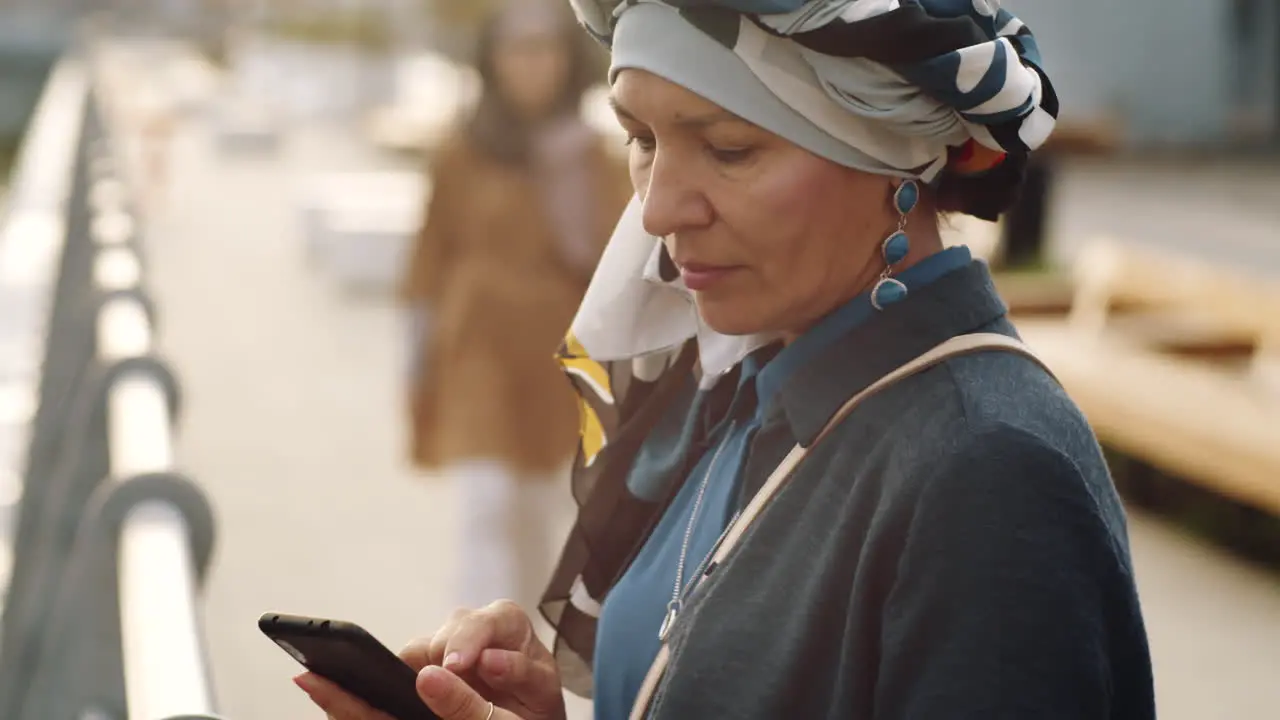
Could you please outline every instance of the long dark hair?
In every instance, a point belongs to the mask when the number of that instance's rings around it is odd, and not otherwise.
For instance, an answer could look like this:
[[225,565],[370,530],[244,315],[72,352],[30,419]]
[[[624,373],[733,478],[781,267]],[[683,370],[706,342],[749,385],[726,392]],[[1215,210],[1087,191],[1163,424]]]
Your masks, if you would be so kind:
[[[494,58],[500,40],[500,29],[505,15],[519,6],[542,0],[507,0],[487,16],[477,38],[475,64],[480,80],[480,94],[472,116],[466,124],[466,133],[476,149],[504,163],[522,165],[528,162],[532,128],[504,95],[496,77]],[[603,78],[603,66],[586,36],[560,2],[546,4],[548,12],[555,12],[560,19],[559,36],[568,54],[567,72],[558,97],[550,109],[549,116],[577,113],[585,91],[595,82]]]

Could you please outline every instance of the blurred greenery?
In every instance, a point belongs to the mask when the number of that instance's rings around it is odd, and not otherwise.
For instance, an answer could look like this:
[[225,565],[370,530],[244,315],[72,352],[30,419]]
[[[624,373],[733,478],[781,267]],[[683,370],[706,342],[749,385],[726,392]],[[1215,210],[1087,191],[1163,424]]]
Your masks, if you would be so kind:
[[392,47],[392,34],[385,15],[367,10],[350,10],[308,15],[304,17],[283,17],[270,20],[263,29],[267,32],[283,38],[317,44],[346,46],[372,52],[386,52]]
[[471,32],[475,31],[491,10],[498,5],[499,0],[422,0],[424,11],[436,22],[442,25]]
[[1055,275],[1063,270],[1048,254],[1043,248],[1039,253],[1024,260],[1016,263],[1006,263],[1002,258],[999,264],[1000,271],[1021,276],[1036,277]]
[[0,50],[0,186],[7,185],[12,164],[15,159],[23,138],[23,134],[42,92],[49,71],[55,58],[54,53],[41,50],[33,51],[9,47]]
[[15,158],[22,138],[18,135],[0,135],[0,185],[7,184],[8,174]]

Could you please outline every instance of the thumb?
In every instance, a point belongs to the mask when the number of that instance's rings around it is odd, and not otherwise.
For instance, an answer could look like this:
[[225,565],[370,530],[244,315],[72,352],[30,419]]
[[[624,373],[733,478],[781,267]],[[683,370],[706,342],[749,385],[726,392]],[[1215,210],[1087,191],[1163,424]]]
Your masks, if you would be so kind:
[[[453,673],[439,666],[431,666],[426,668],[418,675],[417,690],[424,703],[443,720],[490,720],[490,702],[483,698],[463,680]],[[493,718],[500,717],[495,714]]]

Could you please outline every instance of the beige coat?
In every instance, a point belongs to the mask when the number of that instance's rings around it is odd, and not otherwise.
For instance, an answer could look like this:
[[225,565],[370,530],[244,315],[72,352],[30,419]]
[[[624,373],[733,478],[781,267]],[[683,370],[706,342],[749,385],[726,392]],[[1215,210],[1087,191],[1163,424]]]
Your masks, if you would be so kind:
[[[505,460],[518,470],[532,475],[561,468],[576,449],[579,419],[575,397],[554,356],[572,320],[590,278],[561,260],[552,227],[529,174],[489,160],[457,135],[434,154],[431,171],[434,191],[401,288],[405,304],[427,306],[431,320],[424,350],[424,371],[410,386],[411,452],[415,464],[430,471],[456,461],[485,458]],[[594,230],[601,252],[632,193],[624,161],[608,153],[602,138],[591,153],[600,190]]]

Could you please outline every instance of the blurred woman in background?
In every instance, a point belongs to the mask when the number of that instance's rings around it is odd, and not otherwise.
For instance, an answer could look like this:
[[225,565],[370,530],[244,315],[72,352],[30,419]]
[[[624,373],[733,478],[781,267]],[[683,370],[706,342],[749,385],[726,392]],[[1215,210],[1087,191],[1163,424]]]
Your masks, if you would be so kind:
[[409,395],[413,463],[420,469],[444,475],[460,492],[458,603],[476,605],[507,597],[529,608],[535,605],[553,552],[546,537],[557,514],[549,503],[567,496],[562,483],[577,442],[578,418],[574,395],[558,368],[554,354],[580,302],[611,230],[632,193],[624,160],[607,152],[603,139],[583,122],[579,108],[595,67],[571,17],[560,2],[517,0],[499,6],[480,33],[477,62],[482,88],[475,110],[434,154],[431,161],[434,190],[403,283],[401,297],[414,319]]

